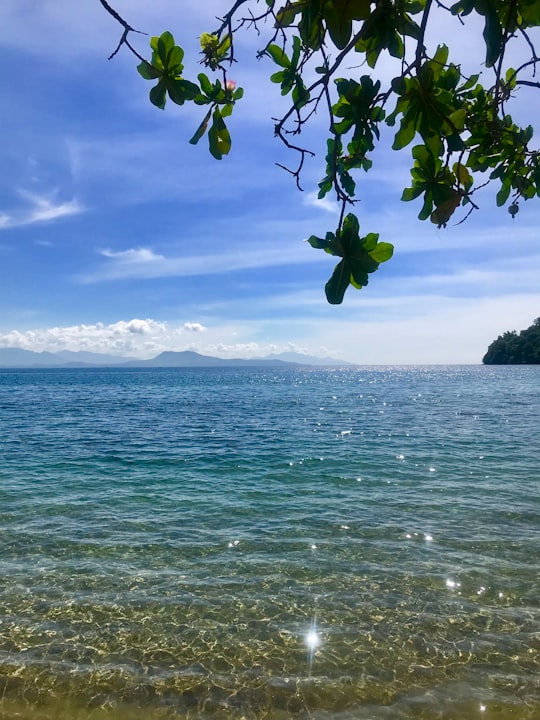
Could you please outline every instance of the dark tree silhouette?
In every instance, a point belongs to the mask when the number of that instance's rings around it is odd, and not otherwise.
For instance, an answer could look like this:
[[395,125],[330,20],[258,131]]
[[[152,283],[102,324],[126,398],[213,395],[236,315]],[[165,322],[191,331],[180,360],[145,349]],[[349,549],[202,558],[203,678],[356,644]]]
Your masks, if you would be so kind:
[[506,332],[495,340],[489,347],[483,358],[483,364],[540,364],[540,318],[537,318],[531,326],[518,334],[516,331]]

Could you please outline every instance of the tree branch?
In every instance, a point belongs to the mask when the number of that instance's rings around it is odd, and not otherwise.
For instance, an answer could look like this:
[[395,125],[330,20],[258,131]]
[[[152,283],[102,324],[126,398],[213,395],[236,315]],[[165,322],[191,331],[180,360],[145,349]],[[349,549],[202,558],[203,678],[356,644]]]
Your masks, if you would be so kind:
[[124,29],[124,30],[116,48],[108,58],[109,60],[115,57],[123,45],[126,45],[134,55],[144,62],[147,62],[132,46],[127,39],[130,32],[134,32],[138,34],[147,35],[147,34],[132,27],[125,19],[121,17],[115,9],[110,6],[107,0],[98,0],[107,13],[111,15]]

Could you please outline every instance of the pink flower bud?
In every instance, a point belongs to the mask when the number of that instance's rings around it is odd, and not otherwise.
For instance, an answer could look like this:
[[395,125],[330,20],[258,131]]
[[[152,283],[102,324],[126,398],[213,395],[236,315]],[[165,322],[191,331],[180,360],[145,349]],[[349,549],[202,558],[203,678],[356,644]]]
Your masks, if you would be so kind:
[[226,90],[233,92],[234,90],[236,86],[236,82],[233,80],[227,80],[226,83]]

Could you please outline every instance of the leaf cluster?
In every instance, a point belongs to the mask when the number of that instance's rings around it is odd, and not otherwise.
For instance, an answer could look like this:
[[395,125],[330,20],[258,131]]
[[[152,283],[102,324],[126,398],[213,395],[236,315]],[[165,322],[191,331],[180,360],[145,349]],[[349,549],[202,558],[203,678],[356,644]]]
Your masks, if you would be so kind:
[[[180,46],[175,45],[174,36],[169,32],[164,32],[160,37],[151,37],[150,44],[152,55],[150,61],[142,60],[136,69],[144,79],[157,81],[150,91],[149,95],[151,103],[161,109],[165,108],[167,97],[175,104],[182,105],[187,101],[192,101],[198,105],[209,105],[210,107],[205,116],[190,140],[190,144],[197,144],[208,129],[209,151],[217,159],[221,159],[231,150],[231,137],[224,119],[232,113],[234,103],[243,96],[243,88],[236,88],[234,83],[225,79],[223,83],[218,78],[213,82],[203,73],[198,74],[198,83],[187,80],[182,76],[184,51]],[[230,44],[230,40],[219,41],[217,36],[206,33],[201,36],[201,44],[206,63],[214,70],[226,59]]]
[[[540,197],[540,150],[533,145],[538,136],[532,124],[521,127],[510,114],[515,97],[540,90],[536,74],[540,62],[530,30],[540,27],[540,0],[457,0],[448,7],[438,0],[265,0],[263,11],[256,0],[235,0],[215,32],[201,34],[202,64],[222,77],[212,80],[201,72],[195,82],[183,78],[182,53],[169,32],[151,40],[152,58],[138,65],[141,76],[158,82],[150,92],[151,102],[162,109],[168,96],[177,105],[189,101],[210,106],[190,142],[195,143],[208,131],[210,151],[219,160],[230,151],[231,139],[224,121],[243,92],[227,81],[226,70],[234,61],[234,39],[241,28],[251,28],[261,35],[264,22],[269,34],[258,55],[274,63],[270,78],[290,100],[290,106],[276,122],[274,134],[299,156],[296,168],[286,168],[294,177],[298,186],[306,157],[315,153],[294,141],[313,116],[325,112],[328,122],[324,175],[318,185],[320,199],[331,192],[342,207],[337,227],[322,239],[311,236],[310,245],[341,257],[325,290],[330,303],[340,303],[348,286],[365,287],[368,275],[391,255],[389,243],[379,243],[373,232],[360,239],[356,216],[344,211],[359,200],[359,181],[372,169],[383,127],[395,128],[391,147],[396,151],[411,151],[410,185],[402,190],[401,200],[420,203],[418,217],[444,227],[463,207],[462,223],[478,206],[477,193],[488,184],[495,184],[497,206],[505,206],[514,218],[524,201]],[[465,74],[460,63],[451,59],[450,46],[432,43],[431,28],[444,15],[466,27],[470,19],[480,20],[481,33],[476,40],[484,47],[484,63],[473,76]],[[520,45],[521,65],[512,68],[507,61],[509,44]],[[389,61],[395,76],[388,81]]]
[[379,234],[369,233],[364,237],[360,237],[358,217],[351,213],[344,218],[340,228],[335,233],[327,232],[325,240],[313,235],[308,239],[309,244],[316,249],[321,249],[330,254],[342,258],[335,267],[332,276],[326,284],[325,289],[327,299],[330,304],[341,304],[349,284],[358,289],[368,285],[368,275],[376,271],[381,263],[390,259],[393,254],[393,246],[387,242],[378,242]]

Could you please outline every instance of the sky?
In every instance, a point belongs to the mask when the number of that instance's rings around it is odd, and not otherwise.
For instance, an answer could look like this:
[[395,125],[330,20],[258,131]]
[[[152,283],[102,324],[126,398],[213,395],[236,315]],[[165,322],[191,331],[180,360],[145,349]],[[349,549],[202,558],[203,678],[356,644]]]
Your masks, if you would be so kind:
[[[409,179],[410,151],[379,150],[373,171],[357,177],[360,202],[356,207],[362,233],[375,232],[395,246],[394,258],[380,267],[362,291],[348,290],[342,306],[328,305],[323,289],[337,259],[308,245],[305,238],[335,230],[339,214],[333,202],[316,200],[317,183],[324,174],[325,117],[316,117],[303,142],[317,154],[306,166],[302,177],[303,193],[296,190],[293,179],[275,164],[295,161],[273,136],[273,119],[284,106],[277,87],[267,80],[274,69],[270,61],[254,59],[265,38],[249,31],[237,35],[238,62],[230,74],[246,93],[229,120],[233,146],[229,156],[218,162],[209,155],[205,138],[195,147],[187,143],[204,115],[204,108],[168,105],[164,112],[152,106],[147,98],[151,85],[136,73],[136,59],[124,49],[109,61],[122,30],[96,0],[3,0],[0,5],[1,111],[0,244],[0,345],[39,351],[81,350],[148,358],[164,350],[193,350],[222,357],[257,357],[291,350],[363,364],[479,363],[489,344],[504,331],[526,329],[540,313],[540,202],[528,201],[513,221],[505,209],[497,209],[490,189],[477,198],[481,208],[460,226],[452,221],[445,230],[416,218],[421,205],[398,200]],[[225,0],[178,4],[170,0],[112,0],[111,4],[136,28],[155,36],[169,29],[186,52],[186,77],[198,74],[199,34],[216,28],[216,20],[231,4]],[[451,46],[451,59],[475,62],[480,58],[465,31],[446,17],[434,28]],[[540,98],[522,95],[517,111],[527,123],[538,119]],[[140,53],[148,56],[148,36],[130,36]]]

